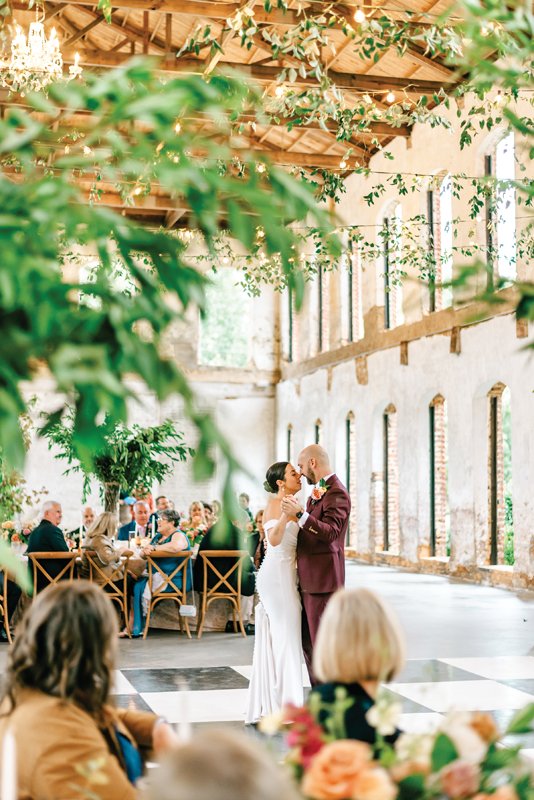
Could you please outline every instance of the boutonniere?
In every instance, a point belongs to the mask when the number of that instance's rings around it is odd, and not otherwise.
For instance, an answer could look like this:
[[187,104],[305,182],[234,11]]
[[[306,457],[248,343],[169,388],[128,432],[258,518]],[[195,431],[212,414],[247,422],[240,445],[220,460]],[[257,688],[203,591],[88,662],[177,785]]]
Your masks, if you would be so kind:
[[314,503],[319,501],[327,491],[329,487],[327,485],[324,479],[321,479],[318,485],[314,487],[311,493],[312,502]]

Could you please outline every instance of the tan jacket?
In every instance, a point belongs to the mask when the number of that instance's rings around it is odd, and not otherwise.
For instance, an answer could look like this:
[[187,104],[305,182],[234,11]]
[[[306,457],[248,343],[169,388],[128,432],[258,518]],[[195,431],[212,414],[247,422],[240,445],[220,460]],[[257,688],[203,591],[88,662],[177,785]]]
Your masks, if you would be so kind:
[[[2,706],[0,720],[0,754],[5,732],[9,728],[15,737],[17,760],[18,786],[18,800],[84,800],[96,796],[101,800],[135,800],[139,795],[121,767],[118,758],[111,754],[104,737],[93,717],[71,702],[61,700],[37,691],[24,689],[17,694],[17,705],[11,713],[4,715],[10,704],[6,700]],[[140,747],[148,749],[152,744],[152,732],[157,716],[145,712],[129,711],[107,707],[106,718]],[[93,769],[93,777],[88,777]]]
[[[120,554],[113,548],[111,540],[108,537],[101,535],[95,536],[88,536],[83,543],[83,550],[95,551],[95,555],[94,559],[104,574],[109,578],[113,573],[121,564]],[[81,577],[89,578],[89,565],[85,552],[82,553]],[[96,572],[96,578],[98,582],[103,582],[103,580],[98,581],[99,576]],[[123,571],[121,568],[121,575]]]

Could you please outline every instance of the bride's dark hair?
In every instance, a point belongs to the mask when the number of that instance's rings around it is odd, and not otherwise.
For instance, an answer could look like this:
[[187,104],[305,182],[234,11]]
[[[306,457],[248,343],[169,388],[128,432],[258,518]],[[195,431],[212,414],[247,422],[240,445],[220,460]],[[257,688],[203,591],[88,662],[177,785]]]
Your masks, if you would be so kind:
[[277,484],[278,479],[284,481],[286,468],[290,462],[286,461],[281,461],[275,463],[268,468],[266,475],[266,479],[263,485],[266,492],[277,494],[279,488]]

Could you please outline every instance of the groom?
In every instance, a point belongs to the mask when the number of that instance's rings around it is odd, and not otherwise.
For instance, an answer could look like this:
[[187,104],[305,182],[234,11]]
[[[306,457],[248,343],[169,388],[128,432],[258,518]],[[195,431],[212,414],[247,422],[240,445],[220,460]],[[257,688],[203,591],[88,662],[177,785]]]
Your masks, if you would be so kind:
[[332,594],[338,589],[344,586],[345,576],[344,545],[351,506],[350,497],[344,486],[331,469],[327,452],[320,445],[310,445],[301,452],[298,459],[299,469],[310,485],[315,484],[305,510],[293,495],[286,496],[282,502],[282,510],[297,518],[300,529],[297,546],[297,566],[303,607],[302,622],[302,641],[305,659],[312,686],[316,684],[312,669],[312,654],[321,616]]

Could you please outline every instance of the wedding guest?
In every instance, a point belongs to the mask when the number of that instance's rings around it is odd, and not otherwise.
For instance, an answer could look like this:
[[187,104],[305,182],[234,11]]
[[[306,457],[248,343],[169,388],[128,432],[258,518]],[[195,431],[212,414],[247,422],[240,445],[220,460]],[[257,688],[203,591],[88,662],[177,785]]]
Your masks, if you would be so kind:
[[117,623],[110,601],[100,588],[85,581],[51,586],[39,595],[24,616],[9,654],[3,701],[0,710],[0,752],[7,732],[15,738],[17,797],[35,800],[77,800],[97,796],[101,800],[134,800],[139,796],[133,785],[143,772],[143,754],[153,747],[158,754],[175,747],[178,740],[168,725],[154,714],[114,708],[110,703],[116,648]]
[[[87,551],[94,551],[94,558],[103,576],[109,577],[116,572],[115,582],[123,580],[124,569],[120,556],[132,556],[134,551],[124,550],[120,553],[115,550],[112,540],[116,534],[117,522],[115,515],[109,512],[104,512],[98,517],[93,525],[89,530],[83,543],[82,560],[80,574],[82,578],[89,578],[90,572],[90,567],[87,556]],[[96,571],[94,578],[97,583],[104,583],[104,590],[110,588],[105,584],[104,578]],[[133,576],[128,575],[128,596],[133,592]],[[119,633],[120,638],[126,638],[128,633],[126,628]],[[121,612],[117,604],[115,611]]]
[[[167,558],[159,558],[157,564],[166,575],[171,575],[182,560],[178,555],[190,550],[190,542],[183,532],[179,530],[180,517],[173,509],[161,512],[159,523],[159,531],[154,540],[155,544],[148,545],[143,551],[144,557],[163,551],[167,553],[177,554]],[[143,631],[145,614],[143,612],[143,596],[149,577],[141,577],[135,583],[133,597],[133,617],[132,636],[138,638]],[[182,571],[172,579],[172,583],[177,589],[181,589],[183,584]],[[186,588],[188,592],[191,587],[191,577],[192,571],[189,567],[187,571]],[[164,591],[172,591],[168,585]]]
[[[83,509],[82,516],[82,523],[81,527],[82,531],[82,538],[93,524],[95,520],[95,511],[90,507],[88,506]],[[81,544],[80,537],[80,527],[74,529],[67,534],[67,538],[73,541],[77,544]]]
[[241,493],[238,498],[240,507],[244,510],[248,517],[250,522],[254,522],[254,517],[252,512],[250,508],[250,499],[249,495],[245,493]]
[[216,521],[215,518],[212,505],[204,501],[202,501],[206,523],[208,529],[214,525]]
[[217,500],[212,500],[211,502],[211,506],[213,511],[214,517],[214,521],[216,522],[220,518],[222,509],[221,503]]
[[156,505],[156,511],[158,512],[171,509],[171,502],[168,497],[162,495],[157,497],[155,501]]
[[147,502],[139,500],[134,503],[133,508],[133,519],[128,523],[120,527],[117,539],[120,541],[126,541],[135,536],[145,537],[151,535],[151,529],[148,524],[150,512],[150,508]]
[[298,795],[286,771],[282,770],[267,749],[239,732],[213,729],[196,734],[192,740],[180,746],[166,756],[157,770],[153,770],[145,782],[142,800],[215,800],[298,800]]
[[[62,519],[62,508],[59,502],[51,500],[44,503],[42,513],[42,519],[38,526],[31,532],[26,552],[28,554],[39,552],[70,552],[63,533],[59,526]],[[51,577],[56,577],[65,566],[64,561],[51,559],[42,559],[42,566]],[[44,575],[38,572],[35,591],[39,592],[49,584]]]
[[[355,739],[373,744],[376,740],[376,732],[366,718],[367,712],[373,707],[381,682],[391,682],[402,668],[404,661],[404,640],[399,627],[392,613],[375,593],[364,588],[352,590],[340,589],[332,596],[321,619],[313,659],[313,670],[320,683],[313,689],[307,701],[312,709],[315,701],[328,704],[333,704],[340,689],[354,702],[345,711],[343,717],[343,731],[339,733],[339,737]],[[321,708],[318,720],[324,726],[335,714],[334,709]],[[383,737],[390,743],[395,741],[400,732]]]
[[257,570],[259,569],[265,556],[266,548],[266,542],[265,533],[263,525],[263,519],[264,509],[260,509],[257,513],[255,518],[255,522],[259,537],[259,542],[254,555],[254,564]]

